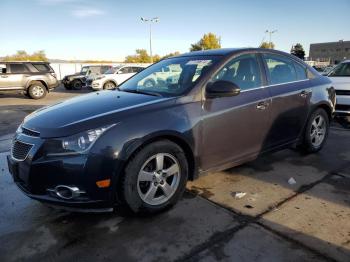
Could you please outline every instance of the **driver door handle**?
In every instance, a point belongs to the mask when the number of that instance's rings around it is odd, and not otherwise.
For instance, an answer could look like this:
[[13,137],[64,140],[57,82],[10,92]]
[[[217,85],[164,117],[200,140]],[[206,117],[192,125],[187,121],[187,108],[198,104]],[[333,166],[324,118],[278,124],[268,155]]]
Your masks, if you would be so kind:
[[302,90],[304,91],[300,92],[300,96],[303,98],[307,98],[309,93],[311,92],[307,90]]

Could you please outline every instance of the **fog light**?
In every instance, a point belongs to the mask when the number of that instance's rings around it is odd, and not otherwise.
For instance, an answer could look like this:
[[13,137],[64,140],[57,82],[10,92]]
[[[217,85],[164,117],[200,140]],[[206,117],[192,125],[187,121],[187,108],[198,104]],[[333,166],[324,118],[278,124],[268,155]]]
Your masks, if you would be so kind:
[[96,185],[100,188],[106,188],[110,186],[110,179],[105,179],[107,180],[101,180],[96,182]]

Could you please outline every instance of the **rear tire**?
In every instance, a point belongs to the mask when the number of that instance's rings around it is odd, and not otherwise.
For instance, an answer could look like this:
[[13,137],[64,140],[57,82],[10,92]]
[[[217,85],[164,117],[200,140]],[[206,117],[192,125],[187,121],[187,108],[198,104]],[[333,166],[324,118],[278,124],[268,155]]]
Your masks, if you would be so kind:
[[65,89],[67,90],[71,90],[73,88],[68,84],[64,84]]
[[156,213],[172,206],[180,199],[184,192],[188,176],[188,163],[184,152],[178,145],[168,140],[160,140],[147,145],[135,154],[126,166],[123,178],[121,182],[121,186],[122,198],[127,206],[135,213]]
[[30,98],[35,99],[41,99],[45,97],[47,93],[46,87],[40,82],[36,81],[32,83],[31,84],[28,89],[28,94]]
[[327,113],[323,108],[318,108],[311,114],[309,118],[304,131],[302,144],[300,145],[301,149],[307,153],[313,153],[317,152],[322,149],[327,139],[329,131],[329,118]]

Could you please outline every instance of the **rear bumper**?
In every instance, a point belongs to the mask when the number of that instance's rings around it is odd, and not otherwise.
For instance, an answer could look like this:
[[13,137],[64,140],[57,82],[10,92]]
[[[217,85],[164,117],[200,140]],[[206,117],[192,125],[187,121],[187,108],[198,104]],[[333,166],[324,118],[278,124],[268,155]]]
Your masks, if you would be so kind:
[[50,91],[58,87],[59,86],[59,82],[57,80],[56,82],[49,84],[48,83],[48,88]]

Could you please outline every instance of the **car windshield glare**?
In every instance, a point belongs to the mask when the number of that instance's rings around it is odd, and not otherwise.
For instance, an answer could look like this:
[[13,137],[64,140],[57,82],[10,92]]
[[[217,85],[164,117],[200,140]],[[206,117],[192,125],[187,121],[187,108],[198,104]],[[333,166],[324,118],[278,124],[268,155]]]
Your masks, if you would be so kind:
[[198,80],[207,72],[210,67],[218,61],[219,57],[215,56],[189,56],[187,57],[176,57],[163,60],[147,68],[119,86],[119,90],[128,92],[135,92],[155,94],[162,96],[178,96],[187,92],[192,89]]
[[79,73],[84,74],[88,71],[88,67],[82,67],[81,70],[82,71]]

